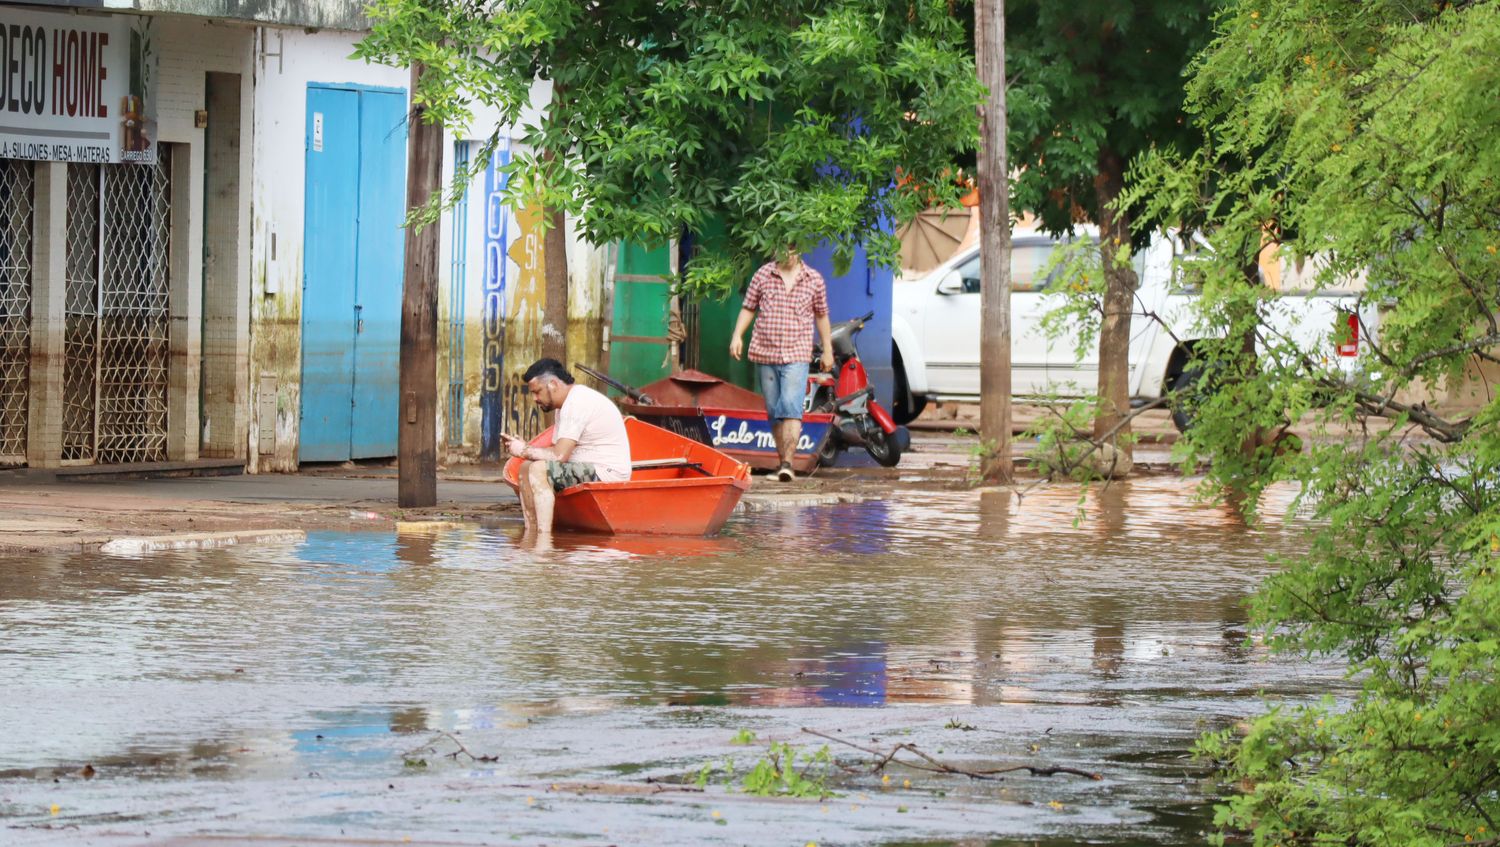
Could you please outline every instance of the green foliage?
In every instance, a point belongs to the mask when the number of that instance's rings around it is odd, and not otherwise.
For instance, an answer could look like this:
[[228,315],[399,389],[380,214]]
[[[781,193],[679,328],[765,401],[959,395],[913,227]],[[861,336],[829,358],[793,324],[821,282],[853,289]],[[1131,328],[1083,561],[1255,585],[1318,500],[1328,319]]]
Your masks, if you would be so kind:
[[833,764],[833,757],[826,745],[810,755],[803,755],[799,768],[798,749],[784,742],[772,744],[766,755],[755,764],[743,778],[742,787],[746,793],[757,796],[784,796],[821,799],[832,795],[825,783]]
[[[818,799],[836,796],[827,786],[828,777],[834,767],[834,759],[828,748],[824,746],[809,754],[785,742],[778,742],[770,745],[767,751],[739,780],[739,789],[753,796],[780,796]],[[718,769],[711,763],[705,763],[696,774],[695,783],[698,787],[707,787],[717,771],[726,785],[735,786],[736,771],[732,761],[727,760]]]
[[[1433,408],[1407,399],[1499,362],[1500,247],[1495,225],[1500,206],[1500,108],[1500,7],[1494,3],[1410,4],[1384,0],[1355,4],[1333,0],[1234,0],[1219,15],[1214,42],[1193,65],[1187,104],[1207,139],[1195,153],[1162,150],[1138,163],[1127,199],[1146,214],[1199,230],[1213,249],[1194,263],[1201,319],[1226,335],[1200,349],[1213,390],[1200,393],[1182,455],[1212,459],[1208,484],[1253,512],[1258,492],[1278,480],[1300,484],[1299,506],[1312,518],[1308,550],[1267,582],[1254,603],[1254,616],[1278,650],[1345,657],[1359,688],[1352,702],[1279,706],[1255,721],[1242,738],[1226,732],[1203,740],[1200,750],[1219,761],[1240,790],[1217,814],[1224,835],[1249,831],[1255,844],[1494,844],[1500,804],[1500,585],[1500,401],[1481,399],[1474,408]],[[1296,304],[1256,283],[1256,258],[1267,241],[1315,268],[1325,286],[1364,278],[1363,301],[1383,318],[1372,366],[1350,378],[1264,327],[1267,314]],[[1295,423],[1314,435],[1297,451],[1276,435]]]
[[1091,438],[1092,427],[1097,408],[1097,401],[1086,399],[1069,403],[1056,396],[1042,399],[1046,413],[1040,416],[1022,435],[1022,439],[1034,439],[1037,443],[1028,453],[1034,472],[1040,476],[1052,479],[1068,479],[1079,482],[1088,482],[1099,478],[1092,457],[1097,449]]
[[748,745],[753,743],[756,739],[755,733],[747,729],[741,729],[733,736],[730,743],[736,745]]
[[979,484],[984,481],[983,472],[985,467],[999,455],[1000,447],[996,440],[977,438],[978,433],[973,433],[959,427],[954,434],[960,437],[976,436],[976,441],[963,450],[970,458],[965,472],[967,481],[973,484]]
[[1095,238],[1080,237],[1062,241],[1053,249],[1044,272],[1046,281],[1044,313],[1039,327],[1052,345],[1065,338],[1073,341],[1075,357],[1081,361],[1096,344],[1103,318],[1106,287],[1106,259],[1116,268],[1129,267],[1131,254],[1128,245],[1120,245],[1106,252]]
[[1193,149],[1198,138],[1195,128],[1184,120],[1182,74],[1191,57],[1206,44],[1216,0],[1179,0],[1130,4],[1101,0],[1061,3],[1038,0],[1012,0],[1006,3],[1008,99],[1010,164],[1018,170],[1013,182],[1014,207],[1035,211],[1048,231],[1067,231],[1081,218],[1099,222],[1101,210],[1096,177],[1154,146]]
[[[512,204],[541,203],[576,216],[588,238],[598,244],[626,237],[650,246],[722,223],[726,237],[702,243],[683,280],[690,291],[723,294],[742,283],[752,266],[791,243],[833,242],[843,265],[863,243],[875,260],[894,267],[900,245],[881,225],[908,220],[932,201],[956,202],[955,160],[977,145],[976,105],[982,97],[963,25],[944,0],[643,0],[590,5],[570,0],[514,0],[505,3],[458,0],[378,0],[369,7],[374,28],[355,55],[396,66],[420,61],[427,69],[413,98],[448,128],[466,126],[479,108],[520,129],[522,146],[509,166]],[[529,115],[534,79],[551,83],[551,101],[540,120]],[[475,156],[475,174],[488,156]]]

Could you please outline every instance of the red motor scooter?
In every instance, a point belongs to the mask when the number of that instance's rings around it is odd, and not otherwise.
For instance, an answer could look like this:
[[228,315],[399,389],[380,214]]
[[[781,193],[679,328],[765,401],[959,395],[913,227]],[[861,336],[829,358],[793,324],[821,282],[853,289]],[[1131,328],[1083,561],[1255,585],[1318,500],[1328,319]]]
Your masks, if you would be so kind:
[[897,425],[891,415],[876,399],[874,389],[859,358],[855,337],[875,313],[869,312],[862,317],[840,322],[831,326],[831,340],[835,361],[833,373],[813,373],[808,376],[807,411],[833,413],[833,426],[819,451],[820,465],[831,466],[836,464],[840,453],[852,445],[862,445],[875,461],[885,467],[894,467],[911,444],[907,428]]

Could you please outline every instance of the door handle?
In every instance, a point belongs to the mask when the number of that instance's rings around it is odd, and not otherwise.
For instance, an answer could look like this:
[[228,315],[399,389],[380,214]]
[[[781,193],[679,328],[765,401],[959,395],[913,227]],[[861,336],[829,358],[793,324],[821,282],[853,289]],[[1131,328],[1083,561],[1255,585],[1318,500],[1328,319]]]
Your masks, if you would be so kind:
[[356,334],[362,334],[363,330],[364,322],[361,313],[364,306],[357,304],[354,306],[356,313]]

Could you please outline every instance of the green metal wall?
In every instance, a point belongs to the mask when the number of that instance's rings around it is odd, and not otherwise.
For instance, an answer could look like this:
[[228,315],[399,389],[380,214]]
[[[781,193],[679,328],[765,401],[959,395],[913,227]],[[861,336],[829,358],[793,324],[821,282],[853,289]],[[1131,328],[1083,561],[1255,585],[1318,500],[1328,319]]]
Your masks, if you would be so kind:
[[649,250],[639,244],[626,241],[620,244],[615,271],[608,366],[611,377],[633,386],[641,386],[666,376],[670,371],[667,330],[670,305],[670,287],[667,277],[670,272],[669,249],[666,245]]

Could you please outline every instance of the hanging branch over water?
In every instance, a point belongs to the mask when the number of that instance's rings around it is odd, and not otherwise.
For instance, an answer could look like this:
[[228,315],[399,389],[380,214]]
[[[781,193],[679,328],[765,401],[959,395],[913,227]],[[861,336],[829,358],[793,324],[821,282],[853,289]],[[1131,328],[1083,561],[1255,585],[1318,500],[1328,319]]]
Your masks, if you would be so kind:
[[[971,770],[940,761],[917,748],[913,743],[899,743],[886,752],[856,744],[829,734],[803,727],[802,732],[864,752],[876,757],[869,773],[878,773],[890,764],[895,763],[915,770],[966,776],[972,779],[1000,781],[1003,774],[1026,771],[1031,775],[1047,777],[1062,774],[1078,776],[1096,781],[1104,779],[1102,774],[1061,766],[1037,766],[1021,765],[985,770]],[[903,751],[922,760],[917,762],[897,758]]]

